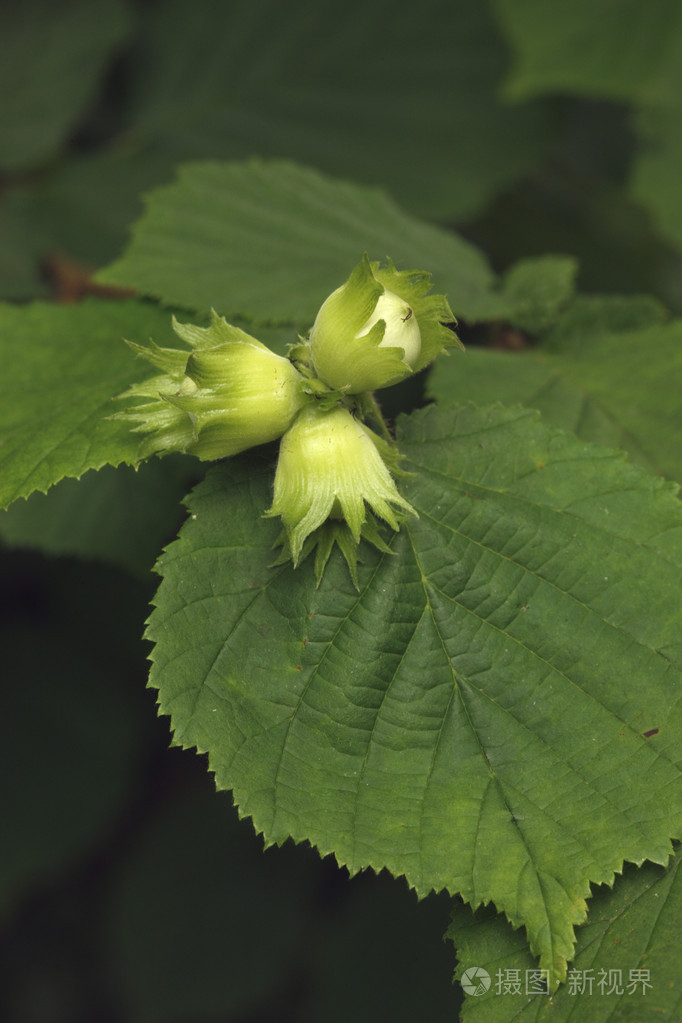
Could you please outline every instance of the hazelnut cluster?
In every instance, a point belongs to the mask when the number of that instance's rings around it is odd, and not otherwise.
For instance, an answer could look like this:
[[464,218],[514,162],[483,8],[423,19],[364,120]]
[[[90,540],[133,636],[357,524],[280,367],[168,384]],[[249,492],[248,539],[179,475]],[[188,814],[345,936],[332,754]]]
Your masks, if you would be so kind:
[[[396,488],[400,456],[387,431],[372,392],[399,382],[425,367],[448,346],[460,344],[452,328],[455,319],[444,296],[430,295],[430,275],[419,271],[398,271],[391,263],[385,268],[364,257],[345,283],[323,302],[308,336],[291,346],[288,359],[277,355],[252,336],[213,313],[209,328],[173,323],[174,330],[192,351],[130,345],[160,371],[119,396],[136,401],[116,415],[144,435],[138,453],[140,460],[173,451],[188,452],[202,459],[220,459],[281,438],[273,502],[266,516],[280,516],[285,530],[279,540],[284,549],[281,560],[292,560],[295,566],[314,549],[318,585],[334,544],[343,552],[356,587],[358,548],[362,537],[387,552],[377,519],[396,530],[406,514],[417,514]],[[365,420],[380,428],[375,433]]]

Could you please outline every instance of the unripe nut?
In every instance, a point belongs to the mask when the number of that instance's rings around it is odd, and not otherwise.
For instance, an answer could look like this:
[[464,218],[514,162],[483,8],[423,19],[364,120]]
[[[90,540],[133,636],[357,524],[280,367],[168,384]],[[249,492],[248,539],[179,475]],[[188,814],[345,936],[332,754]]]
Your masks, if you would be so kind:
[[359,541],[366,514],[365,504],[394,529],[399,528],[393,504],[413,513],[411,506],[399,493],[388,469],[374,441],[372,432],[355,419],[346,409],[339,407],[325,412],[314,406],[306,406],[281,440],[272,507],[267,511],[269,516],[280,515],[288,532],[293,561],[297,561],[306,538],[329,518],[345,519],[355,540]]
[[130,347],[164,373],[134,385],[120,397],[142,399],[145,403],[132,406],[115,416],[135,424],[134,431],[147,434],[140,446],[139,459],[175,451],[190,453],[206,460],[224,458],[281,437],[308,399],[302,388],[303,378],[289,360],[277,355],[260,342],[215,314],[208,328],[174,322],[174,331],[194,350],[188,355],[175,349],[163,349],[152,343],[149,349],[134,344]]
[[309,336],[309,350],[315,373],[331,389],[352,394],[376,390],[399,382],[427,365],[444,349],[459,342],[451,327],[454,317],[444,296],[428,296],[431,287],[429,275],[419,271],[399,271],[392,265],[382,268],[365,256],[344,285],[330,294],[319,310]]
[[356,338],[365,337],[376,323],[384,320],[385,328],[383,337],[379,344],[378,348],[402,348],[403,358],[411,369],[415,366],[421,350],[421,336],[418,322],[410,306],[394,292],[385,291],[378,299],[374,312],[363,326]]

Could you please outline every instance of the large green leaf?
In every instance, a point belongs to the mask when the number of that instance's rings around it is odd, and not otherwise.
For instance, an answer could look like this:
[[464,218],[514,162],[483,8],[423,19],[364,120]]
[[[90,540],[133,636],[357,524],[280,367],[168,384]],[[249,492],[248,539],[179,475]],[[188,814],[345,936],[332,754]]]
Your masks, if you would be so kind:
[[174,343],[169,313],[142,302],[87,302],[74,307],[62,307],[41,303],[26,307],[0,306],[0,348],[7,381],[0,412],[0,507],[36,491],[45,491],[65,476],[78,477],[91,468],[99,468],[108,463],[135,462],[139,440],[126,425],[107,418],[115,410],[111,400],[134,381],[149,375],[148,366],[133,357],[123,338],[145,341],[151,334],[158,343]]
[[470,320],[513,319],[533,327],[549,325],[572,292],[575,263],[564,257],[544,257],[519,263],[498,283],[481,252],[454,233],[427,224],[404,213],[382,192],[327,178],[314,170],[279,161],[242,163],[201,163],[182,166],[177,182],[151,193],[146,212],[135,227],[132,242],[123,257],[98,275],[104,283],[129,286],[170,303],[201,311],[214,307],[223,314],[259,321],[292,322],[308,328],[327,295],[344,281],[364,251],[380,261],[390,257],[399,269],[426,268],[432,273],[437,290],[447,291],[454,313]]
[[543,154],[551,137],[547,107],[537,103],[511,109],[500,101],[496,91],[507,66],[506,49],[486,3],[451,2],[446,6],[431,0],[418,7],[348,0],[341,11],[334,0],[283,5],[279,0],[255,0],[248,4],[227,4],[219,0],[196,0],[189,19],[185,0],[166,0],[145,11],[131,99],[132,135],[168,152],[169,162],[198,157],[241,159],[254,155],[294,159],[366,184],[382,183],[415,213],[441,219],[468,216],[494,193],[519,177]]
[[653,0],[645,6],[635,0],[574,0],[569,4],[549,5],[539,0],[493,0],[500,22],[513,46],[512,70],[506,88],[508,93],[516,98],[552,92],[563,92],[607,96],[619,99],[657,98],[669,91],[666,77],[672,44],[682,34],[682,12],[678,0]]
[[[329,0],[310,6],[263,0],[248,4],[195,0],[190,18],[185,0],[163,0],[140,6],[134,42],[117,72],[116,119],[103,125],[124,134],[112,145],[90,148],[5,196],[0,215],[0,293],[3,298],[34,297],[39,291],[38,259],[59,250],[97,267],[114,258],[124,244],[126,227],[139,213],[140,194],[172,178],[174,167],[184,159],[243,159],[255,155],[294,159],[360,182],[385,185],[411,212],[440,219],[469,216],[536,163],[553,139],[549,103],[510,106],[498,100],[498,84],[507,66],[506,48],[485,4],[458,2],[418,9],[349,0],[340,19],[337,4]],[[59,103],[60,89],[47,90],[42,50],[32,45],[32,35],[45,24],[52,48],[78,47],[85,24],[76,31],[60,5],[51,4],[46,19],[35,18],[33,0],[14,5],[27,30],[22,44],[14,40],[3,66],[22,65],[42,103]],[[37,110],[25,110],[25,91],[10,84],[3,92],[5,139],[26,134]],[[87,96],[89,83],[82,76],[83,61],[76,57],[67,68]],[[91,32],[91,58],[116,6],[110,3],[102,31]],[[67,4],[100,18],[101,3]],[[54,119],[34,140],[41,147],[58,127]],[[102,111],[97,109],[90,122],[96,138],[102,137]],[[440,31],[433,33],[432,17],[437,17]]]
[[[520,402],[541,411],[550,423],[578,434],[582,438],[608,446],[624,448],[643,467],[682,482],[682,453],[678,439],[682,430],[682,405],[676,388],[669,385],[682,374],[682,322],[659,323],[633,330],[619,329],[607,322],[600,330],[600,318],[611,305],[614,316],[618,307],[596,299],[580,302],[548,339],[548,348],[527,349],[517,354],[470,347],[466,359],[438,360],[428,380],[429,395],[444,405],[468,400],[483,404],[497,400],[507,403]],[[633,318],[638,308],[630,304]]]
[[682,911],[682,883],[679,851],[666,870],[649,864],[639,869],[627,867],[622,878],[618,878],[612,890],[600,888],[593,897],[589,922],[579,930],[576,957],[568,976],[568,984],[557,992],[551,1000],[526,993],[526,971],[536,967],[519,932],[514,933],[490,908],[473,914],[463,905],[455,910],[448,934],[457,945],[459,963],[457,974],[460,979],[465,971],[477,967],[487,971],[491,983],[487,993],[467,997],[462,1016],[463,1023],[516,1023],[517,1019],[567,1023],[576,1020],[594,1023],[677,1023],[682,1014],[682,957],[679,940],[679,922]]
[[22,3],[3,3],[0,18],[0,165],[3,170],[17,170],[53,156],[67,141],[68,135],[92,99],[91,91],[103,74],[107,61],[126,36],[130,26],[127,6],[119,0],[63,0],[58,4],[45,0],[22,0]]
[[171,715],[176,743],[206,751],[219,788],[233,788],[238,805],[270,842],[307,839],[355,872],[370,865],[404,875],[419,892],[445,888],[475,905],[492,900],[516,926],[525,925],[533,951],[557,979],[573,951],[573,927],[584,920],[590,883],[610,882],[625,860],[666,862],[671,838],[682,833],[681,719],[675,695],[679,679],[682,511],[672,488],[614,454],[547,427],[530,410],[464,408],[440,412],[432,407],[405,420],[400,439],[411,472],[404,492],[420,514],[393,541],[393,557],[368,550],[356,593],[343,563],[333,559],[320,588],[315,591],[312,566],[271,568],[277,524],[259,518],[271,499],[271,473],[240,462],[215,468],[189,499],[190,518],[157,566],[163,577],[147,635],[155,644],[151,684],[159,689],[160,712]]
[[491,285],[494,277],[481,253],[456,235],[428,225],[404,213],[382,192],[323,177],[314,170],[279,161],[242,163],[201,163],[182,166],[176,183],[151,193],[145,214],[136,225],[131,245],[121,259],[98,275],[102,282],[135,287],[146,294],[195,310],[215,309],[231,317],[240,315],[253,320],[310,324],[328,293],[344,281],[364,251],[377,260],[389,256],[399,268],[416,266],[429,269],[441,285],[445,280],[460,305],[475,304]]

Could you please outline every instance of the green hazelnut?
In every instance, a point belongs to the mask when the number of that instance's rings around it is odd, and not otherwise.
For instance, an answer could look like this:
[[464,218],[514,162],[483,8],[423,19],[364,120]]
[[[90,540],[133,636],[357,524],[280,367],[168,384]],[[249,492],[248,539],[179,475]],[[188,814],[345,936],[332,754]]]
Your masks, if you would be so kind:
[[398,519],[394,505],[413,514],[413,509],[400,494],[375,442],[373,433],[341,406],[325,412],[311,404],[302,410],[282,439],[274,486],[274,499],[267,516],[280,515],[287,531],[292,559],[297,563],[307,537],[329,519],[345,520],[356,543],[360,539],[368,508],[397,531]]
[[396,383],[424,367],[444,348],[460,344],[450,325],[454,323],[454,317],[444,296],[427,296],[431,287],[429,275],[418,271],[397,271],[393,265],[381,268],[365,256],[344,285],[334,291],[321,306],[309,335],[311,360],[318,377],[332,389],[352,394],[379,389]]
[[140,458],[172,451],[188,452],[206,460],[223,458],[281,437],[307,400],[301,386],[303,379],[289,360],[278,356],[257,340],[214,314],[209,329],[174,323],[175,332],[195,349],[189,356],[173,349],[162,349],[152,344],[150,349],[133,346],[140,355],[164,370],[164,374],[135,385],[120,397],[152,399],[126,409],[119,416],[137,424],[133,429],[148,434],[140,449]]

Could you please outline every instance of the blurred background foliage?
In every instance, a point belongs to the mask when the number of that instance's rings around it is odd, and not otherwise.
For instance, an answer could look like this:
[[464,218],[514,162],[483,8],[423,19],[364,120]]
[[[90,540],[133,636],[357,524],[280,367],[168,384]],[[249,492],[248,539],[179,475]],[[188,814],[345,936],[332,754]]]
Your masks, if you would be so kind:
[[[682,8],[676,0],[582,0],[559,6],[535,0],[428,1],[400,6],[380,0],[319,0],[315,5],[268,0],[9,0],[0,11],[0,300],[22,303],[40,298],[67,303],[108,290],[92,282],[92,272],[119,255],[149,189],[172,180],[182,160],[282,157],[389,192],[406,211],[457,231],[482,248],[500,273],[518,259],[552,252],[577,259],[581,292],[650,293],[675,313],[682,310]],[[456,1019],[458,996],[449,983],[455,955],[443,941],[449,900],[434,896],[419,905],[402,883],[369,875],[351,880],[304,848],[263,849],[248,823],[239,823],[227,797],[214,795],[201,757],[168,749],[168,732],[145,685],[145,645],[138,639],[154,587],[149,570],[161,544],[170,540],[183,516],[180,500],[197,471],[171,462],[167,471],[110,472],[61,485],[49,507],[39,495],[4,519],[1,583],[5,721],[2,781],[6,827],[0,875],[3,950],[0,1017],[10,1023],[277,1021]],[[50,533],[51,560],[21,549],[39,532]],[[501,323],[486,338],[516,343]],[[73,549],[112,566],[66,557]],[[146,517],[139,501],[164,513]],[[482,339],[463,323],[468,343]]]

